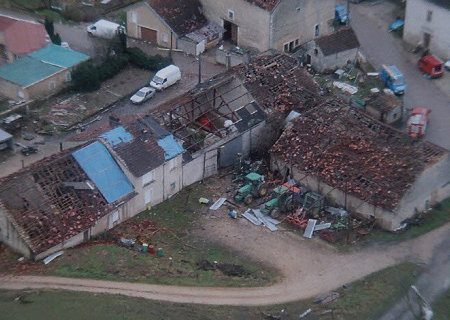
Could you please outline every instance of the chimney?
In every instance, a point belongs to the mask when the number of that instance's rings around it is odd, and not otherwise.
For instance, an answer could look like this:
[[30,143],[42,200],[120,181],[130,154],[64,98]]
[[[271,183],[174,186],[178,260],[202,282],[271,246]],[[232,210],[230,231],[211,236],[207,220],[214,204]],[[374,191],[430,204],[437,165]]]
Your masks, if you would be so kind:
[[111,115],[110,113],[109,120],[109,125],[112,127],[120,125],[120,117],[117,115],[112,113]]

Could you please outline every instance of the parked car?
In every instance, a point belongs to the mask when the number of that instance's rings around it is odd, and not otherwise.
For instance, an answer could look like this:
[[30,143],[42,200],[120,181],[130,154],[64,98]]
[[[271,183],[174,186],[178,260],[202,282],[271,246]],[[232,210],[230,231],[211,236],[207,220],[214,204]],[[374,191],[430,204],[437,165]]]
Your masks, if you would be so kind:
[[412,110],[412,111],[411,115],[407,123],[407,131],[410,136],[414,138],[416,138],[420,137],[424,135],[426,130],[429,118],[429,114],[431,113],[431,109],[424,107],[417,107]]
[[121,30],[125,31],[123,26],[120,26],[119,24],[106,20],[102,19],[87,27],[87,31],[89,35],[109,39],[111,39]]
[[442,76],[443,74],[443,62],[439,59],[436,57],[432,55],[428,55],[423,57],[418,61],[418,67],[426,74],[432,78],[437,78]]
[[177,66],[173,65],[170,65],[158,71],[153,78],[150,83],[150,85],[158,91],[164,90],[166,88],[176,83],[181,80],[181,74],[180,70]]
[[134,104],[139,104],[144,102],[145,101],[154,97],[156,92],[154,88],[148,87],[143,87],[133,95],[130,99],[130,101]]
[[38,149],[35,147],[29,146],[21,149],[21,153],[25,156],[27,156],[31,154],[35,154],[38,153]]
[[404,94],[404,93],[406,89],[406,84],[404,80],[403,75],[396,66],[392,65],[389,66],[383,65],[382,66],[380,74],[380,77],[384,85],[391,90],[397,95]]
[[445,70],[450,71],[450,60],[448,60],[444,65]]

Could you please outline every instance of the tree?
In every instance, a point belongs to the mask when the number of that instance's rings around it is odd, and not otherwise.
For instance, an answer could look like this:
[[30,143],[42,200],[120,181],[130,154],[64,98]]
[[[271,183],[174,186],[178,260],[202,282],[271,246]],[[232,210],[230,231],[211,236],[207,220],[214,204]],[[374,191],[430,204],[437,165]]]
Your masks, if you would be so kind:
[[49,19],[46,16],[45,20],[44,25],[47,32],[50,38],[52,38],[54,35],[54,26],[53,21]]
[[60,35],[57,33],[51,37],[51,40],[53,44],[61,46],[61,42],[62,42]]
[[76,68],[72,73],[72,83],[74,88],[78,90],[91,91],[96,90],[100,88],[100,84],[99,75],[97,68],[90,62],[85,62]]

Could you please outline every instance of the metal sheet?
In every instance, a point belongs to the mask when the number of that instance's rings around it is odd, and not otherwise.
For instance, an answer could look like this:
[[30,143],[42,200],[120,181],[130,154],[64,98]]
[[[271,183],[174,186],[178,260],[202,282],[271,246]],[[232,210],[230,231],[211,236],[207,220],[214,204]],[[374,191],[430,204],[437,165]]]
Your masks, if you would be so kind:
[[303,236],[307,238],[312,238],[312,234],[313,234],[315,226],[316,226],[317,220],[315,219],[310,219],[309,218],[308,223]]
[[92,180],[109,203],[111,203],[129,194],[133,191],[133,187],[131,183],[120,168],[104,145],[97,141],[83,148],[72,153],[72,154],[91,180]]
[[250,209],[248,210],[241,215],[255,225],[258,226],[262,224],[263,223],[252,214]]
[[314,231],[318,231],[330,228],[331,227],[331,223],[325,223],[317,225],[314,227]]
[[209,209],[214,211],[218,209],[223,205],[226,200],[226,198],[219,198]]
[[269,229],[271,231],[276,231],[279,229],[274,224],[267,220],[265,216],[262,214],[260,210],[253,210],[254,215],[261,221],[263,225]]
[[219,168],[223,168],[235,164],[236,160],[238,156],[238,153],[242,153],[242,136],[240,136],[225,144],[222,148],[219,148]]

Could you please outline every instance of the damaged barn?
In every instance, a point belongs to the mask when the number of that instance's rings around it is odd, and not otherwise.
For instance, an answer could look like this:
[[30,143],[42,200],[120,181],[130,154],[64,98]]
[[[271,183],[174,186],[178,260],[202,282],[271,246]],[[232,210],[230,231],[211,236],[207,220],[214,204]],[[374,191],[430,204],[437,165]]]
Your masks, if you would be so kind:
[[270,151],[272,169],[288,171],[295,179],[312,190],[326,196],[327,200],[350,211],[366,217],[374,216],[383,228],[393,230],[399,227],[404,220],[446,198],[450,191],[448,175],[450,164],[448,151],[424,140],[416,141],[399,131],[371,118],[362,112],[335,101],[328,101],[296,119],[280,138]]
[[73,246],[87,240],[92,236],[97,235],[110,228],[117,222],[128,217],[128,211],[124,203],[135,195],[133,187],[104,146],[98,142],[94,142],[73,150],[69,150],[42,160],[18,172],[4,178],[0,182],[0,240],[26,257],[40,259],[61,249]]

